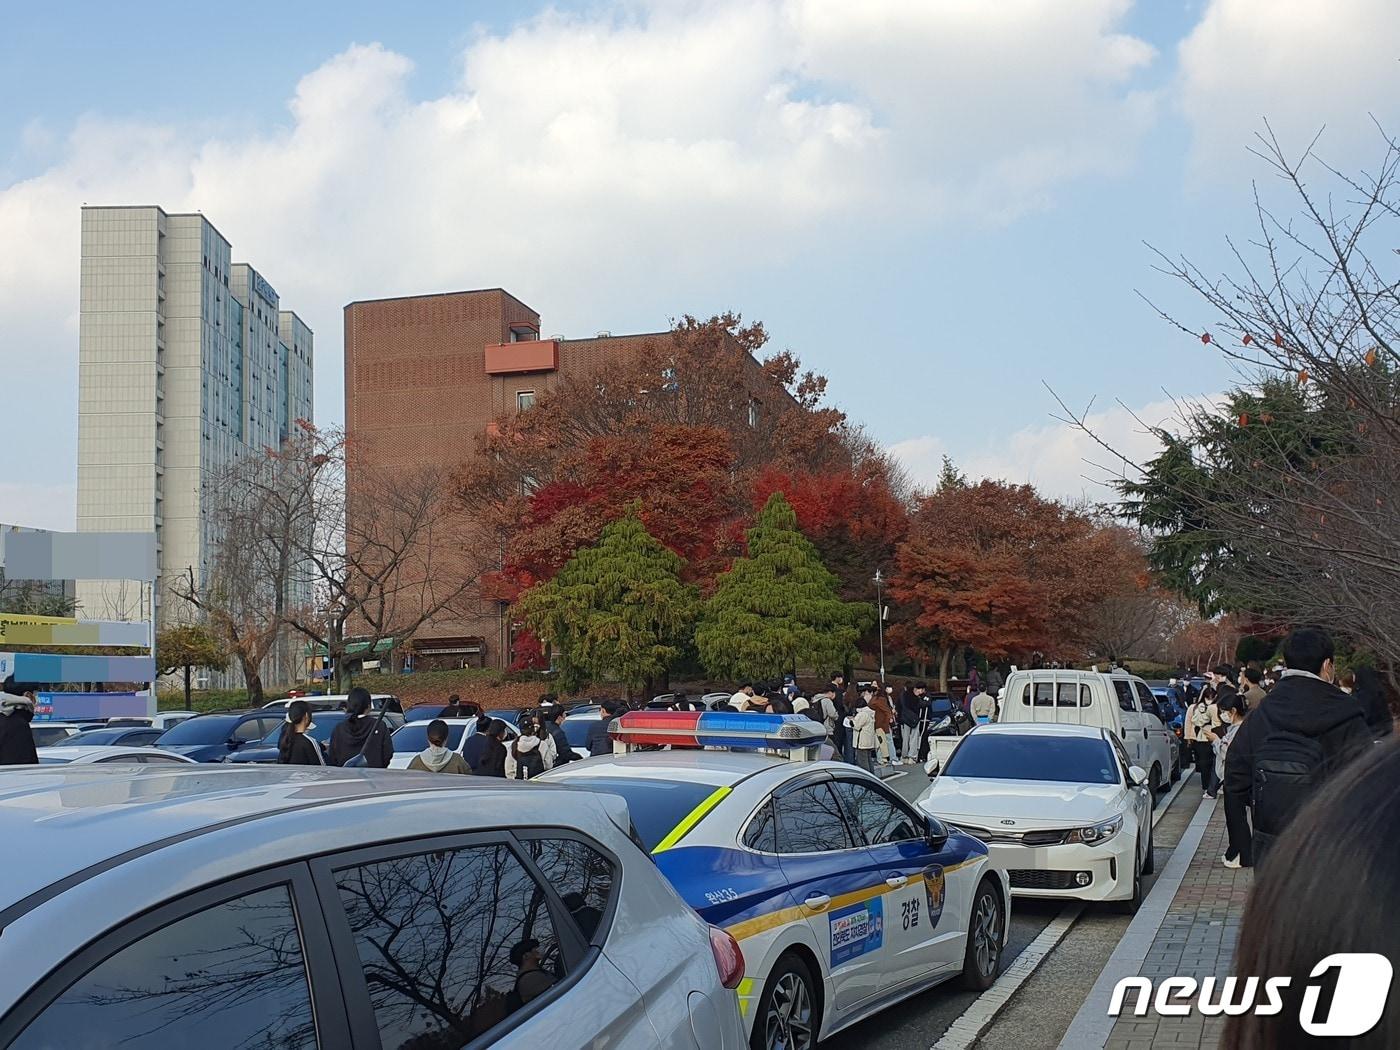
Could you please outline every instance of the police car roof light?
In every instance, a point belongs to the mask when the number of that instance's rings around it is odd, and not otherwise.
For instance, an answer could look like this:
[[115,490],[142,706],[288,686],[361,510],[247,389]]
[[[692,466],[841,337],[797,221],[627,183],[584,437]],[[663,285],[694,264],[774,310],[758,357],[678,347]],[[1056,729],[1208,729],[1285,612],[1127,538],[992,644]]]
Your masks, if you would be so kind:
[[616,742],[629,745],[670,745],[676,747],[697,747],[795,750],[815,747],[825,739],[825,727],[800,715],[765,714],[711,711],[699,712],[675,711],[634,711],[624,713],[610,724],[609,733]]

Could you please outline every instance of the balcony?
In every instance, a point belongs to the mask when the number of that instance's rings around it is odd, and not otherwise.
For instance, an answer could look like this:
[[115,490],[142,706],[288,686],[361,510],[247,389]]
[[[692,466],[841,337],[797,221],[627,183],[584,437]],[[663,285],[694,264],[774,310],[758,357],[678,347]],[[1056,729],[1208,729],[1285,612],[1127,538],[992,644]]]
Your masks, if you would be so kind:
[[491,344],[485,345],[485,372],[489,375],[532,373],[554,371],[558,366],[558,340],[526,340],[506,343]]

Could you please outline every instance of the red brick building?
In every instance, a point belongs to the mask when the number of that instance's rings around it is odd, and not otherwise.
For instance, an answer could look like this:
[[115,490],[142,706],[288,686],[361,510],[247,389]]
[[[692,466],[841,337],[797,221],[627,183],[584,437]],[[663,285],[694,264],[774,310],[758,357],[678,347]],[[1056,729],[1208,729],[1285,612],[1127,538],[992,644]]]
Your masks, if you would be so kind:
[[[375,469],[432,465],[452,469],[471,457],[492,420],[524,410],[565,376],[580,374],[658,339],[670,339],[670,332],[616,336],[604,332],[586,339],[540,338],[540,314],[501,288],[353,302],[344,308],[346,431],[361,460]],[[509,661],[511,630],[507,606],[484,597],[454,618],[437,620],[419,632],[414,644],[418,666],[505,666]],[[460,541],[463,572],[474,574],[499,567],[499,551],[476,549],[481,543],[464,534]],[[762,371],[754,361],[756,383]]]

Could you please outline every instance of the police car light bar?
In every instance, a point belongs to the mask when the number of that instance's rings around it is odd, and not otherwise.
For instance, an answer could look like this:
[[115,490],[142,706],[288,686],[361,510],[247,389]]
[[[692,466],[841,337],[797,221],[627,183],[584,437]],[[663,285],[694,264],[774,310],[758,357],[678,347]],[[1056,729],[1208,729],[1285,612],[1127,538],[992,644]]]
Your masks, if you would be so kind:
[[632,711],[615,718],[608,727],[616,751],[625,751],[631,747],[643,745],[683,748],[722,748],[779,750],[796,752],[818,747],[826,738],[824,726],[801,715],[706,711]]

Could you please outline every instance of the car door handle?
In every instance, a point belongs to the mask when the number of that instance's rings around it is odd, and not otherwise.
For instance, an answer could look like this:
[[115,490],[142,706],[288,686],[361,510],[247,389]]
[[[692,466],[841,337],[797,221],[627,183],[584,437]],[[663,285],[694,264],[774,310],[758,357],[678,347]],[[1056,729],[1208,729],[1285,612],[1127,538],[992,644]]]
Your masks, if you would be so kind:
[[906,876],[901,875],[889,876],[885,881],[889,887],[896,888],[900,888],[907,884],[908,880]]
[[829,895],[823,894],[809,896],[804,902],[804,905],[807,909],[815,912],[824,910],[830,905],[831,899]]

